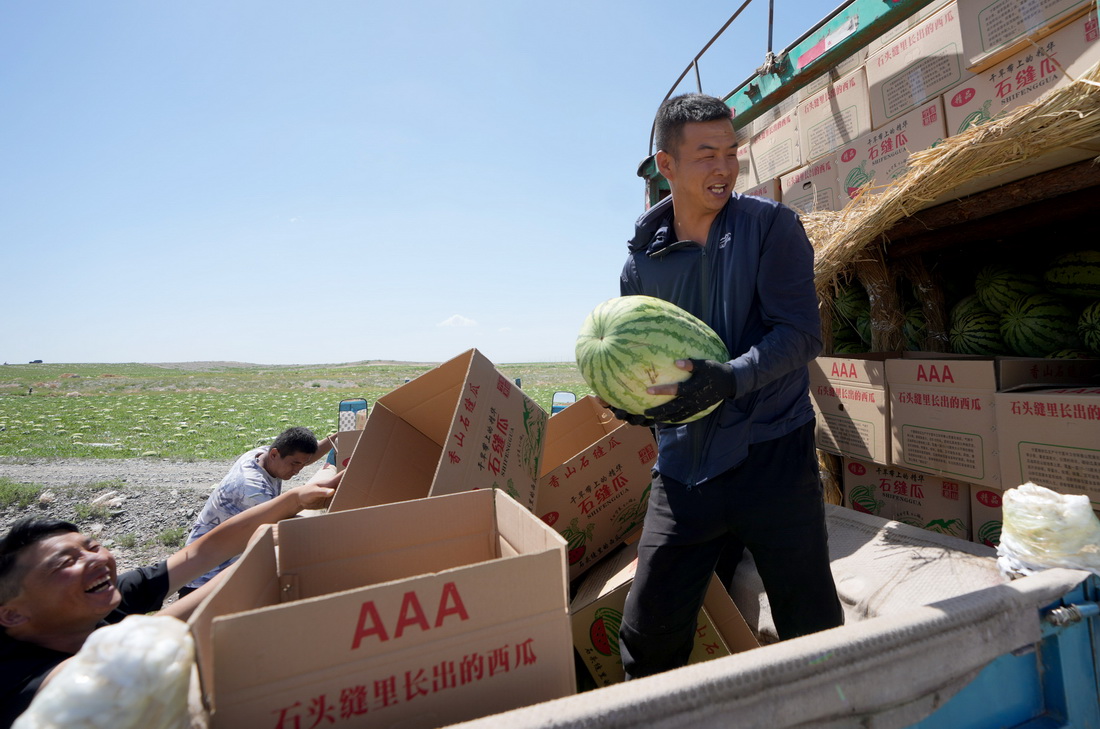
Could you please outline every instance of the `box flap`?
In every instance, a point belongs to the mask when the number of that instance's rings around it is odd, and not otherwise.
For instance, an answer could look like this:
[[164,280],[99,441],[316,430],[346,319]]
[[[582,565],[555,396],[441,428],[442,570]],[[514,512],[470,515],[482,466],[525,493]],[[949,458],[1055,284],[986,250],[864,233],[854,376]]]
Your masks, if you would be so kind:
[[827,381],[836,383],[855,384],[879,388],[885,387],[886,381],[885,360],[897,358],[900,354],[892,352],[880,352],[847,357],[837,356],[821,356],[808,364],[811,382]]
[[621,427],[626,427],[626,423],[615,418],[611,411],[599,405],[595,396],[588,395],[561,411],[547,422],[540,477],[577,455],[603,437]]
[[1039,387],[1060,386],[1081,386],[1100,385],[1100,359],[1087,360],[1083,359],[1068,360],[1033,358],[1006,358],[997,359],[999,375],[1000,391],[1009,391]]
[[965,389],[995,391],[997,386],[996,367],[993,359],[985,358],[904,356],[900,358],[887,360],[887,379],[891,387],[895,384],[929,388],[945,387]]
[[473,563],[500,557],[493,534],[495,530],[492,492],[485,491],[438,498],[399,502],[381,507],[371,507],[288,521],[281,524],[278,570],[288,583],[296,583],[299,596],[303,599]]
[[381,397],[378,401],[434,442],[441,447],[445,444],[454,415],[459,402],[467,372],[475,358],[482,357],[476,349],[470,349]]
[[273,525],[266,525],[253,540],[241,557],[227,571],[214,591],[203,600],[187,621],[194,637],[196,658],[202,680],[203,693],[207,703],[211,705],[214,677],[214,652],[213,623],[218,616],[250,610],[265,606],[278,604],[280,598],[276,566],[274,530]]
[[440,455],[440,447],[391,411],[380,401],[372,408],[355,451],[329,508],[331,512],[427,497]]

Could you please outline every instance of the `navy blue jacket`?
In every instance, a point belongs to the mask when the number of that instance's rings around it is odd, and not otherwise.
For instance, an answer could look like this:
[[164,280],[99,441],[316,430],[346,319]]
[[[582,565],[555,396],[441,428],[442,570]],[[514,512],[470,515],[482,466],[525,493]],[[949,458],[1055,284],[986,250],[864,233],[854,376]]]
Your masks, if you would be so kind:
[[682,425],[660,425],[657,471],[687,484],[699,484],[738,465],[746,457],[749,445],[784,436],[813,419],[807,364],[819,354],[822,344],[817,298],[813,280],[813,251],[796,213],[774,201],[734,194],[712,223],[706,245],[675,239],[671,198],[659,202],[637,220],[635,236],[629,243],[630,254],[621,274],[621,294],[644,294],[670,301],[706,322],[724,341],[732,358],[737,394],[703,419]]

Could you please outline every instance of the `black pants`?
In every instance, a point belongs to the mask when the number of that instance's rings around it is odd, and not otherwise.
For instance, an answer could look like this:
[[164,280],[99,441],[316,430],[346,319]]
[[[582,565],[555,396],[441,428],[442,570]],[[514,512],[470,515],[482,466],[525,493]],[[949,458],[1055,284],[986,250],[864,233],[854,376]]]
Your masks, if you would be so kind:
[[788,435],[750,447],[746,460],[734,469],[695,487],[655,474],[639,548],[639,564],[627,598],[620,633],[621,658],[628,678],[642,677],[685,665],[692,649],[696,620],[711,574],[722,557],[722,570],[731,575],[744,549],[750,550],[764,585],[779,637],[786,639],[842,625],[843,616],[829,564],[821,485],[813,439],[813,421]]

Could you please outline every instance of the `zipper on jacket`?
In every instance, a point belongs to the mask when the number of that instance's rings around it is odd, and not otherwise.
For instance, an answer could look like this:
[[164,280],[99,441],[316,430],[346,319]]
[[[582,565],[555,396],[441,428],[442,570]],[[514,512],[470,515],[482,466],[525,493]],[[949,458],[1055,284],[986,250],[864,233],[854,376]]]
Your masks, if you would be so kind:
[[[700,318],[705,322],[709,316],[710,310],[710,267],[708,251],[714,243],[713,227],[708,233],[706,243],[701,248],[701,254],[699,280],[700,292]],[[688,425],[691,441],[692,458],[691,462],[689,490],[697,483],[703,445],[710,431],[709,423],[711,415],[703,419],[703,423],[696,421]]]

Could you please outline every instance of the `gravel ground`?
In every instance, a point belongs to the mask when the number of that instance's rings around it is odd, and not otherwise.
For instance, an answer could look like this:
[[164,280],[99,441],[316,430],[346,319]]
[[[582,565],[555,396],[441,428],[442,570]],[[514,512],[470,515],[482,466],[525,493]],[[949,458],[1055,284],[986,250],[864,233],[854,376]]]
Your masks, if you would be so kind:
[[[31,515],[63,519],[74,523],[86,533],[96,535],[115,554],[120,570],[151,564],[165,558],[179,548],[173,544],[167,545],[158,537],[175,528],[189,529],[212,489],[220,482],[232,464],[232,460],[194,461],[67,459],[57,460],[0,458],[0,475],[15,482],[41,485],[45,488],[38,501],[23,509],[7,507],[0,516],[0,533],[4,533],[16,519]],[[283,488],[303,484],[324,462],[320,461],[305,469]]]

